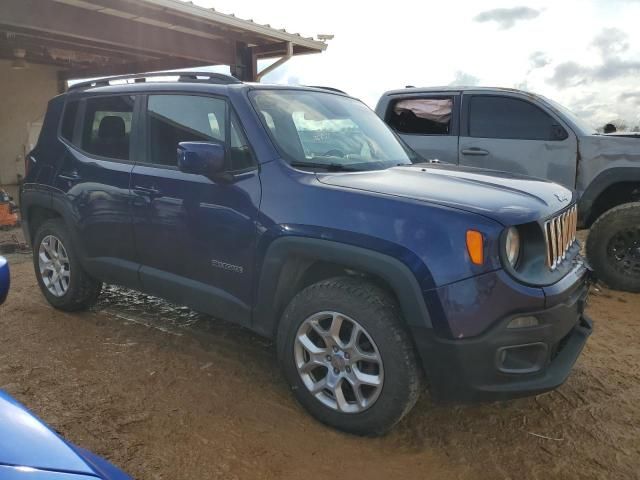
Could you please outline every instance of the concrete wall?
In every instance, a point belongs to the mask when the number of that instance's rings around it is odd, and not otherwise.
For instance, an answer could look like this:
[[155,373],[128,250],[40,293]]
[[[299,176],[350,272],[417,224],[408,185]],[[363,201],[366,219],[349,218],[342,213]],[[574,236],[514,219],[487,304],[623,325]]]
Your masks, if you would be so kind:
[[0,96],[2,100],[0,104],[0,185],[12,185],[17,183],[19,176],[24,176],[24,155],[29,143],[29,130],[37,129],[38,123],[42,121],[48,100],[58,93],[57,70],[51,67],[30,64],[26,70],[11,70],[11,62],[0,60]]

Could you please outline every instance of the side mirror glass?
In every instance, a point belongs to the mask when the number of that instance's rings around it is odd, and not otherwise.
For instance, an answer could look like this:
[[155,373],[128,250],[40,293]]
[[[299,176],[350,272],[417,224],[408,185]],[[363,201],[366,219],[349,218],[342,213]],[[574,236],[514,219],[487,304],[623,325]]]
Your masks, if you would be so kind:
[[177,153],[177,164],[180,171],[187,173],[204,175],[213,179],[222,175],[225,171],[225,149],[223,145],[215,143],[205,142],[182,142],[178,144]]

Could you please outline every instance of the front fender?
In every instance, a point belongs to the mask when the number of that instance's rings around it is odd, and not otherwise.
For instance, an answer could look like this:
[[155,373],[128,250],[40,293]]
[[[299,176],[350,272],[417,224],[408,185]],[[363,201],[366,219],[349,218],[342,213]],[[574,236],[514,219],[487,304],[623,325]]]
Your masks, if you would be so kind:
[[[381,279],[392,289],[398,299],[406,322],[410,325],[432,328],[431,319],[426,307],[421,287],[411,269],[399,260],[391,256],[372,250],[352,245],[321,239],[296,236],[286,236],[274,240],[267,248],[260,273],[257,288],[256,302],[253,317],[253,326],[255,330],[269,337],[273,337],[281,313],[285,306],[282,302],[282,296],[288,282],[293,281],[294,273],[291,261],[311,263],[316,260],[335,264],[369,274]],[[430,279],[430,273],[426,269],[421,272]]]

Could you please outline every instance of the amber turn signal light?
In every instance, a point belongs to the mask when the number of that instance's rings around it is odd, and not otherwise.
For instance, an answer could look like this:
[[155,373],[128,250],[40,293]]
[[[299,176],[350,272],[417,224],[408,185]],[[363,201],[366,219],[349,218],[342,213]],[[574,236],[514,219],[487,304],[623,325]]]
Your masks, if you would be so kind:
[[467,250],[470,258],[473,263],[477,265],[482,265],[484,261],[484,253],[483,236],[480,232],[473,230],[468,230],[466,233],[466,240]]

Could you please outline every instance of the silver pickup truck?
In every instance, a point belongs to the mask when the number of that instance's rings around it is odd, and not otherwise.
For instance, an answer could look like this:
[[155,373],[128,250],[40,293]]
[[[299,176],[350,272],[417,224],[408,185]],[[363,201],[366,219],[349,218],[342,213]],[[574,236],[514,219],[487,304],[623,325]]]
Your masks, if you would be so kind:
[[449,163],[510,172],[549,179],[580,192],[579,226],[590,229],[586,247],[588,260],[600,278],[612,288],[640,293],[640,134],[601,135],[569,110],[555,102],[542,96],[514,89],[473,87],[408,88],[386,92],[379,100],[376,111],[399,135],[408,145],[427,161]]

